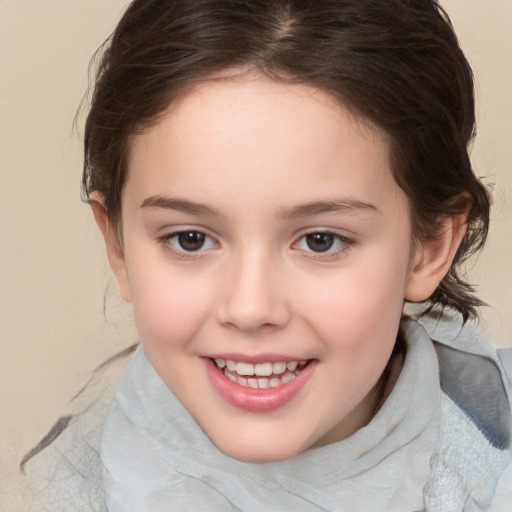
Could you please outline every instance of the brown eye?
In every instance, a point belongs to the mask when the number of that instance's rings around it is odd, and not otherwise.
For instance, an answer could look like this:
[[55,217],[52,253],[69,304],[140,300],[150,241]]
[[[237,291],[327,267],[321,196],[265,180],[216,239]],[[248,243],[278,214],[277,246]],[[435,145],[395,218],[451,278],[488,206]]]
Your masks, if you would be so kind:
[[197,231],[186,231],[178,234],[177,237],[177,241],[179,245],[182,250],[190,252],[197,251],[203,248],[206,238],[205,234]]
[[219,244],[212,237],[201,231],[191,229],[186,230],[176,231],[173,233],[165,234],[157,239],[158,243],[162,246],[164,250],[169,251],[175,255],[177,254],[184,258],[187,254],[191,257],[200,255],[208,250],[218,248]]
[[306,242],[307,246],[311,251],[320,253],[325,252],[332,248],[334,244],[335,239],[335,235],[328,233],[317,232],[306,235]]

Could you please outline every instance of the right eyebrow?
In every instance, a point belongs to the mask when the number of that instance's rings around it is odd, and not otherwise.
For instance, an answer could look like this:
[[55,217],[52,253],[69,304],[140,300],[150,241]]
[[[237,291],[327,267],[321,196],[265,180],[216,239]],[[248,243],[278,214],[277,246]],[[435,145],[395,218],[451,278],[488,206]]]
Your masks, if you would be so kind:
[[215,208],[205,204],[192,202],[188,200],[160,195],[156,195],[144,199],[140,207],[142,208],[165,209],[170,209],[189,214],[200,216],[219,216],[222,214]]

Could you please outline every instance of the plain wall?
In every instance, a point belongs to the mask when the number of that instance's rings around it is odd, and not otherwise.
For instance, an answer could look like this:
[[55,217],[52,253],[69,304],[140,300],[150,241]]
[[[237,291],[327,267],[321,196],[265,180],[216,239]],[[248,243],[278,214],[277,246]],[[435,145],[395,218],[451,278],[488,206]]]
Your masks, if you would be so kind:
[[[91,370],[107,357],[137,339],[130,318],[130,309],[119,301],[103,251],[103,245],[87,206],[81,203],[79,189],[81,173],[81,127],[73,132],[73,118],[87,85],[87,69],[89,58],[114,27],[126,2],[122,0],[0,0],[0,383],[0,450],[3,474],[15,471],[14,463],[45,434],[67,402],[86,380]],[[443,4],[451,15],[462,44],[475,71],[477,88],[479,133],[472,155],[477,174],[494,187],[492,228],[487,247],[471,272],[481,297],[494,307],[484,311],[484,324],[495,343],[512,345],[512,100],[512,0],[445,0]],[[107,315],[103,312],[105,290]]]

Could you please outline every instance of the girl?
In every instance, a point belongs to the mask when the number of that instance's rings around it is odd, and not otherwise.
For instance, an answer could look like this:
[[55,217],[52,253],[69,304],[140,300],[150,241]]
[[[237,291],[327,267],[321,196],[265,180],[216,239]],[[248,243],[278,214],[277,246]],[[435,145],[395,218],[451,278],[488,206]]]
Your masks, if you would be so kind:
[[[126,353],[103,366],[96,378],[38,448],[26,458],[32,474],[46,473],[33,484],[32,499],[51,510],[165,511],[170,510],[337,510],[450,511],[505,510],[510,504],[510,352],[498,352],[484,341],[469,321],[481,304],[458,272],[461,263],[485,243],[489,217],[488,194],[473,174],[467,151],[474,135],[473,77],[444,11],[431,0],[193,0],[134,0],[103,51],[86,126],[83,189],[104,239],[122,299],[132,304],[140,342],[112,398],[103,381],[121,365]],[[413,318],[404,315],[405,302],[423,304]]]

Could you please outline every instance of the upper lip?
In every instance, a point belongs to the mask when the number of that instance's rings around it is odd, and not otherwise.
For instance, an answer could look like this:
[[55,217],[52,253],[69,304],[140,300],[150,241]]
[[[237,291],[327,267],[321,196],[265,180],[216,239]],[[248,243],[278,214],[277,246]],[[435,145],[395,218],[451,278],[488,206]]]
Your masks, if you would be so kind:
[[312,358],[300,356],[295,356],[276,354],[263,354],[251,355],[235,353],[218,353],[204,356],[213,359],[221,359],[254,364],[272,362],[270,363],[285,361],[283,362],[302,361],[308,360]]

